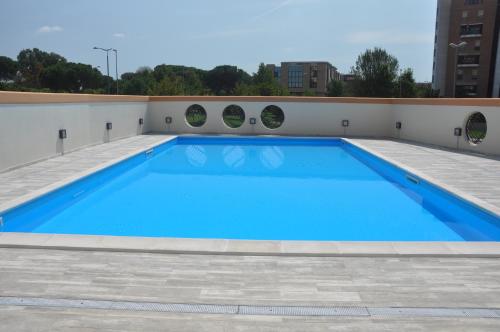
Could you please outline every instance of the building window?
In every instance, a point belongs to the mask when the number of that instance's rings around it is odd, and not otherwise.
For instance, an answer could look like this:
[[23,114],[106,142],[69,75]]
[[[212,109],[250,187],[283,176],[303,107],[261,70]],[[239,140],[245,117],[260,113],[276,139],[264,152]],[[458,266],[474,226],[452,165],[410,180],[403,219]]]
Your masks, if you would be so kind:
[[457,70],[457,80],[463,80],[464,73],[463,70]]
[[310,78],[309,87],[313,89],[316,89],[318,85],[317,83],[318,81],[318,66],[316,65],[311,65],[310,68]]
[[462,18],[467,18],[468,16],[468,11],[463,11],[462,14]]
[[229,105],[224,109],[223,114],[223,120],[226,125],[231,128],[237,128],[239,127],[244,123],[245,119],[245,113],[241,107],[237,105]]
[[483,24],[471,24],[469,25],[462,25],[461,27],[460,34],[461,36],[480,35],[482,34],[483,26]]
[[475,41],[474,48],[475,51],[480,51],[481,46],[481,42],[482,41],[479,40]]
[[457,85],[456,88],[456,93],[457,97],[472,97],[477,96],[477,85]]
[[465,5],[476,5],[483,4],[483,0],[465,0]]
[[479,65],[480,56],[478,55],[460,55],[459,57],[458,55],[458,60],[457,64],[460,66]]
[[188,124],[193,127],[200,127],[204,125],[207,119],[207,114],[205,110],[201,105],[195,104],[193,105],[192,105],[187,109],[185,114],[185,118]]
[[470,144],[476,145],[480,143],[485,139],[487,131],[487,121],[485,117],[482,113],[478,112],[473,114],[467,119],[466,128],[466,135],[468,140]]
[[471,78],[473,80],[478,80],[478,70],[474,69],[473,71],[472,69]]
[[477,13],[478,17],[483,17],[484,15],[484,10],[480,9],[479,11],[478,9],[478,15]]
[[460,65],[464,66],[473,65],[479,65],[479,55],[459,55],[457,64],[460,66]]
[[261,120],[264,126],[270,129],[275,129],[280,127],[283,123],[285,118],[284,113],[280,107],[273,105],[269,105],[262,111],[261,116]]
[[303,70],[303,66],[299,64],[293,64],[289,66],[288,71],[288,88],[303,88],[303,78],[304,74]]

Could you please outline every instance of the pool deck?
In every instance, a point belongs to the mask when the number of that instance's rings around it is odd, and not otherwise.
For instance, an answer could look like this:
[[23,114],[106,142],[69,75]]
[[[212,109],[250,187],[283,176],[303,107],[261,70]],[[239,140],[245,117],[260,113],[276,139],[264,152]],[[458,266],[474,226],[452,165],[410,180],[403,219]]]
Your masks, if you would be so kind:
[[[384,243],[376,250],[365,243],[344,243],[317,247],[308,255],[304,255],[303,243],[268,243],[261,247],[262,252],[255,252],[255,243],[211,242],[210,246],[219,248],[216,254],[179,254],[161,240],[127,239],[127,245],[117,239],[113,245],[108,237],[77,238],[46,235],[0,233],[0,282],[0,319],[3,329],[10,331],[107,330],[234,331],[321,331],[326,330],[373,331],[413,330],[500,331],[500,252],[497,244],[489,243],[473,256],[474,245],[428,244],[428,250],[415,257],[410,256],[421,245],[409,243],[407,247],[399,247],[399,243]],[[434,148],[401,141],[366,139],[351,139],[356,143],[439,181],[446,186],[469,195],[496,208],[500,208],[500,160]],[[0,206],[7,206],[68,180],[73,179],[171,138],[163,135],[144,135],[86,148],[81,150],[0,174]],[[394,315],[382,314],[323,317],[271,315],[220,314],[165,312],[131,309],[119,310],[72,307],[63,301],[58,306],[30,305],[6,305],[1,302],[12,297],[60,300],[127,301],[134,303],[237,305],[242,306],[297,306],[327,308],[378,308],[384,311],[400,308],[421,308],[428,311],[428,316],[414,313]],[[498,318],[450,317],[442,313],[442,309],[456,310],[461,308],[486,309],[498,314]],[[73,249],[61,250],[69,242],[76,243]],[[333,257],[318,257],[327,251]],[[377,255],[377,250],[384,252],[391,255]],[[258,256],[267,250],[271,255]],[[139,250],[147,242],[147,250]],[[25,246],[32,241],[36,247]]]

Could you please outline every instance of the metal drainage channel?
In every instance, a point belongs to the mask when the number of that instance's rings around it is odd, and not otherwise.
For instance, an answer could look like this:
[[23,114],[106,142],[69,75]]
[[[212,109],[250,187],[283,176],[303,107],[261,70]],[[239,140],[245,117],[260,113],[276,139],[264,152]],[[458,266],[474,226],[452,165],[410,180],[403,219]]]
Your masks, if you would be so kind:
[[120,301],[90,300],[47,298],[13,297],[0,297],[0,305],[9,306],[42,307],[118,310],[181,313],[213,314],[250,315],[287,316],[343,316],[362,317],[385,316],[424,317],[452,317],[475,318],[500,318],[500,309],[448,308],[440,308],[380,307],[342,307],[282,306],[223,305],[209,304],[188,304]]

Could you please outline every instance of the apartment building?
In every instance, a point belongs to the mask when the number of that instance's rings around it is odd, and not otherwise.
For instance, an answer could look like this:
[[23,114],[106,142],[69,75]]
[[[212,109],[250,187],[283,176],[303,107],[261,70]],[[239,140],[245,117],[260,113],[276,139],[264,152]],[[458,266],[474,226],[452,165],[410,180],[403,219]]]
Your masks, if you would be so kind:
[[439,90],[440,97],[498,97],[500,92],[500,57],[499,46],[500,0],[438,0],[432,84],[434,90]]
[[341,75],[334,66],[327,62],[282,62],[280,67],[272,64],[266,66],[273,71],[275,78],[279,81],[282,86],[287,88],[291,95],[303,95],[307,92],[311,92],[318,96],[327,96],[328,84],[333,80],[341,80]]

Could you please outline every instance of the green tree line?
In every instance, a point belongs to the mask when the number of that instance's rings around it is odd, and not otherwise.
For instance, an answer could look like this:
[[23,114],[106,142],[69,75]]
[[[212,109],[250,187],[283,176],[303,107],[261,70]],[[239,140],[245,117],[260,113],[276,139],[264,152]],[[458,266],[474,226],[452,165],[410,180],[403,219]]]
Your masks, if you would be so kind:
[[[218,66],[209,71],[190,67],[161,64],[152,69],[148,67],[141,67],[136,71],[122,74],[118,82],[120,94],[136,95],[281,95],[289,94],[273,77],[273,73],[262,64],[254,75],[250,75],[245,71],[234,66],[226,65]],[[59,54],[46,52],[36,48],[23,50],[19,53],[16,60],[0,55],[0,90],[23,91],[85,93],[107,93],[109,87],[111,93],[116,92],[116,82],[113,78],[103,75],[98,69],[86,64],[70,62]]]
[[[142,67],[135,71],[122,74],[117,83],[113,78],[102,74],[99,69],[86,64],[70,62],[61,55],[33,48],[22,50],[15,59],[0,55],[0,90],[81,93],[108,93],[115,93],[118,84],[120,94],[137,95],[242,95],[279,96],[289,95],[287,88],[282,86],[274,76],[273,72],[261,63],[257,72],[251,75],[235,66],[226,65],[218,66],[209,71],[191,67],[162,64],[153,68]],[[352,81],[331,81],[328,87],[328,96],[383,97],[432,97],[435,93],[429,88],[418,88],[410,68],[400,71],[398,60],[383,49],[377,48],[360,54],[351,70]],[[313,91],[306,90],[305,95],[314,95]]]
[[354,66],[351,68],[350,75],[353,78],[349,81],[331,81],[328,87],[328,96],[335,96],[372,97],[378,97],[389,98],[393,97],[410,98],[420,97],[427,98],[437,97],[437,92],[432,90],[431,85],[417,85],[411,68],[401,69],[397,58],[381,48],[369,49],[359,55]]

